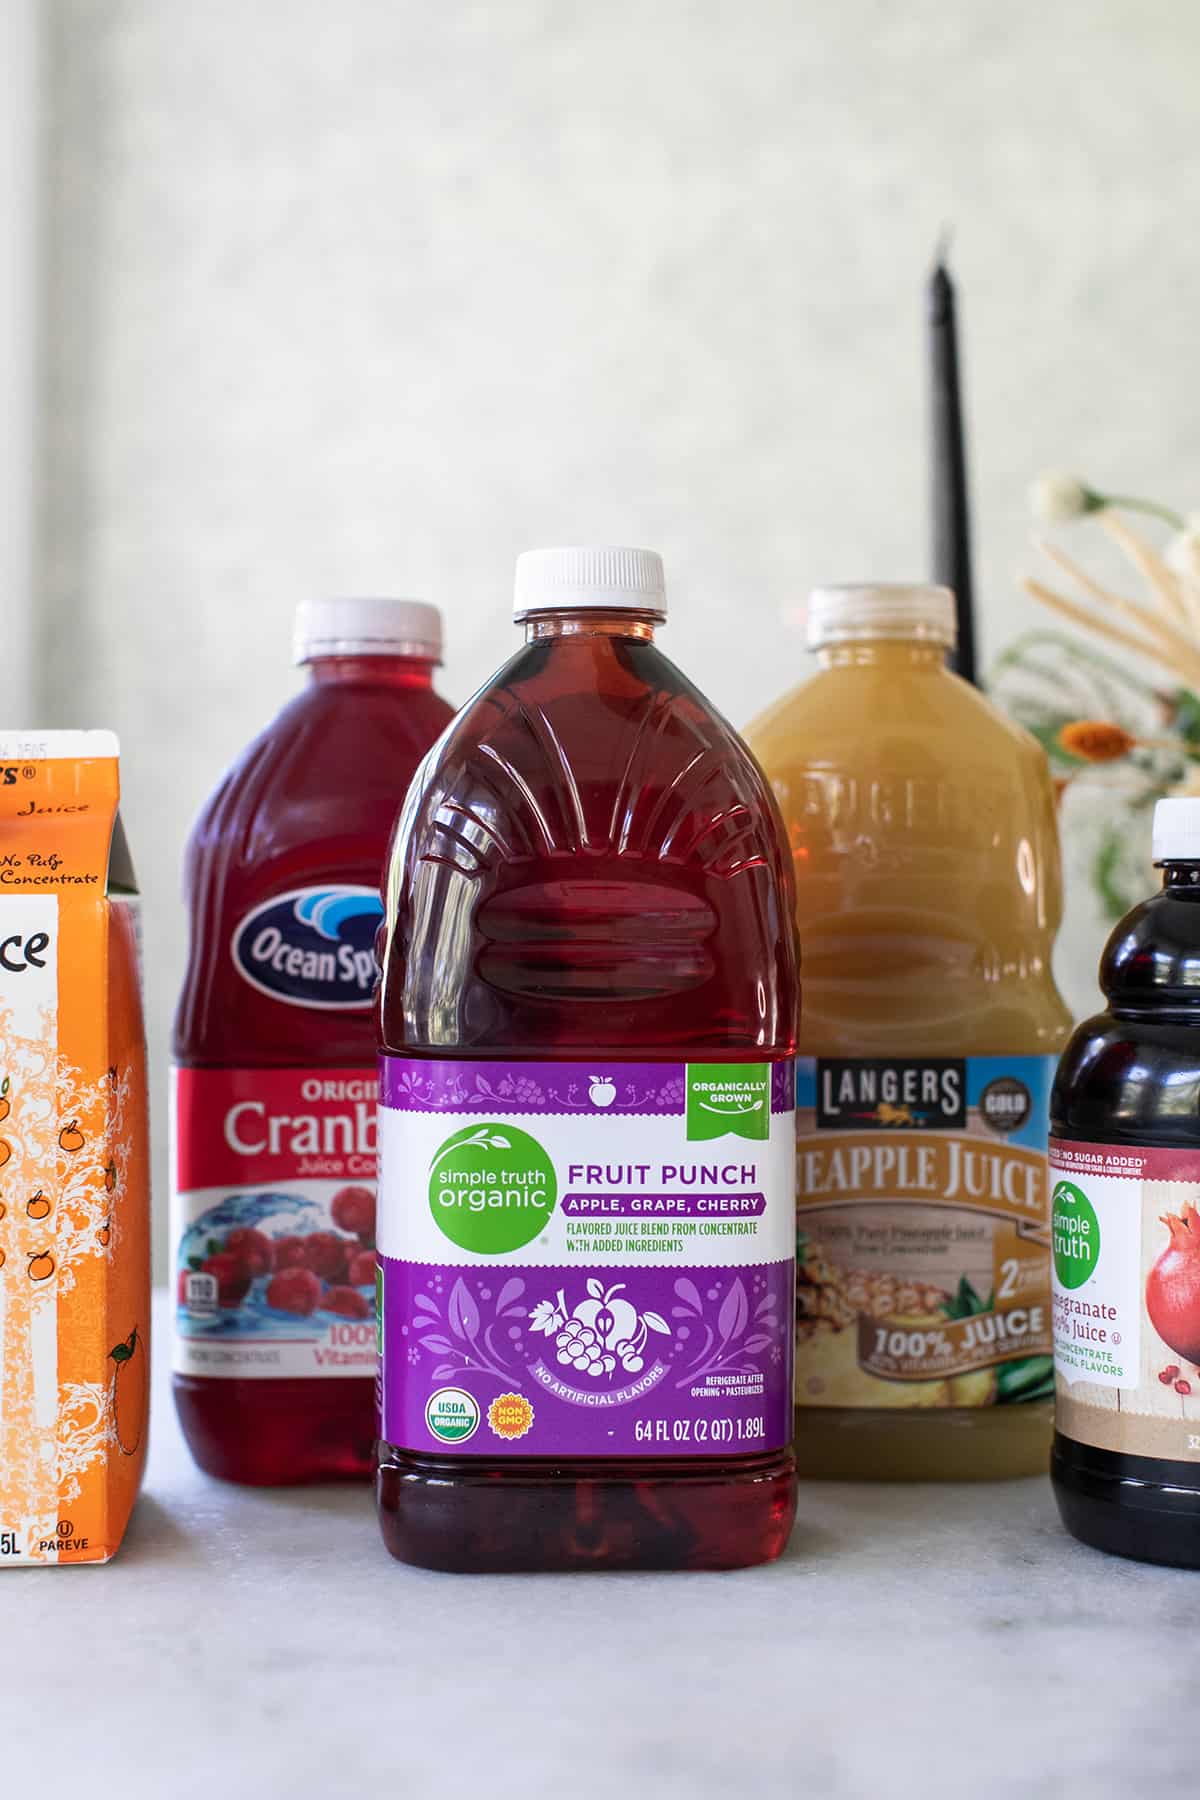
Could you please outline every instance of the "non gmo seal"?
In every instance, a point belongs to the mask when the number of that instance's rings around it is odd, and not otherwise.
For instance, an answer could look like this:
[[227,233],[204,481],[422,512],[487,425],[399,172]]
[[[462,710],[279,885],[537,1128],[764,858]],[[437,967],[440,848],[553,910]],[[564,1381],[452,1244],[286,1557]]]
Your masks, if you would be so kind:
[[506,1440],[515,1440],[527,1434],[533,1425],[534,1411],[531,1403],[525,1396],[511,1392],[502,1394],[490,1403],[487,1415],[488,1425],[495,1435]]

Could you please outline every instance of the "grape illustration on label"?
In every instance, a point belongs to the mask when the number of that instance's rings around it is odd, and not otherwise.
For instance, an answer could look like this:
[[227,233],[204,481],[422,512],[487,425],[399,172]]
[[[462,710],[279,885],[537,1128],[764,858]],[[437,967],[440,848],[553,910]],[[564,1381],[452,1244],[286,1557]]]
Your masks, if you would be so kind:
[[553,1300],[541,1300],[530,1314],[534,1328],[555,1339],[558,1362],[584,1372],[594,1378],[612,1374],[618,1363],[625,1372],[637,1375],[644,1367],[643,1354],[650,1331],[670,1335],[671,1328],[659,1313],[649,1308],[641,1315],[629,1301],[616,1297],[625,1291],[625,1283],[616,1283],[607,1288],[596,1278],[587,1279],[587,1298],[577,1304],[569,1314],[561,1286]]

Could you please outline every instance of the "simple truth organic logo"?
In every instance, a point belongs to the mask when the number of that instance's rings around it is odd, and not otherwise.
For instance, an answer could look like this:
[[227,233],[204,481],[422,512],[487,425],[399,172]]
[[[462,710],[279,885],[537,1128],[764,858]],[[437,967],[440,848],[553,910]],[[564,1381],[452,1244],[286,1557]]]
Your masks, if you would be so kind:
[[529,1133],[508,1122],[470,1125],[446,1139],[432,1161],[429,1179],[429,1207],[439,1230],[459,1247],[479,1254],[502,1254],[525,1245],[544,1230],[557,1202],[557,1181],[553,1163],[543,1146]]

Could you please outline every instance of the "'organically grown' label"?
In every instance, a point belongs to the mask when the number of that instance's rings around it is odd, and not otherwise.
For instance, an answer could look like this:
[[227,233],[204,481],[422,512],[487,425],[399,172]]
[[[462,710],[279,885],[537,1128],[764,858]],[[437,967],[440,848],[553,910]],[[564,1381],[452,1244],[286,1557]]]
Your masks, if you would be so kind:
[[469,1455],[725,1455],[779,1449],[791,1435],[791,1326],[794,1280],[794,1151],[791,1064],[618,1064],[435,1062],[386,1056],[381,1061],[380,1152],[381,1382],[384,1437],[401,1448]]

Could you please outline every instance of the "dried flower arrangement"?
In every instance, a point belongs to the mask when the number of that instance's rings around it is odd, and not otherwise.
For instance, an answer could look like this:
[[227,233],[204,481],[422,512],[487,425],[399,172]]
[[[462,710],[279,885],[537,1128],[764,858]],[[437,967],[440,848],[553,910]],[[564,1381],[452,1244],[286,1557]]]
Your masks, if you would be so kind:
[[[1061,792],[1083,780],[1104,785],[1106,805],[1088,811],[1088,870],[1105,914],[1116,919],[1147,892],[1149,826],[1154,802],[1165,794],[1200,793],[1200,514],[1186,518],[1157,502],[1101,492],[1073,476],[1052,473],[1034,484],[1033,510],[1045,524],[1092,518],[1128,564],[1140,585],[1136,598],[1115,590],[1052,541],[1042,539],[1039,547],[1067,586],[1031,576],[1023,584],[1034,599],[1087,634],[1082,639],[1052,631],[1028,632],[1000,656],[989,685],[995,698],[1042,741]],[[1171,528],[1172,536],[1161,552],[1121,515],[1141,514]]]

